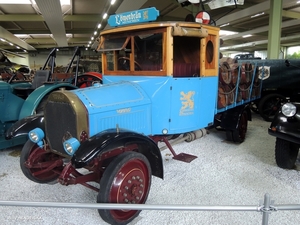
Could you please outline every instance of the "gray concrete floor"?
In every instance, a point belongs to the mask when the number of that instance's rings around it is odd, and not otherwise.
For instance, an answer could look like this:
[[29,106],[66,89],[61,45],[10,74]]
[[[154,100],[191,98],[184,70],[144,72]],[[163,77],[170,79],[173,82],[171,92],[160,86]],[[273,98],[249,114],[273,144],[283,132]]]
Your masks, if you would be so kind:
[[[257,115],[253,114],[253,121],[249,123],[246,141],[242,145],[225,142],[225,133],[213,129],[204,137],[190,143],[175,144],[174,148],[177,153],[183,152],[195,155],[199,157],[190,163],[173,160],[168,149],[163,151],[165,176],[164,181],[153,176],[152,185],[147,204],[201,205],[214,206],[214,205],[239,206],[243,205],[258,206],[268,192],[275,205],[288,204],[300,204],[300,182],[298,170],[286,170],[278,168],[275,162],[274,155],[275,138],[268,135],[267,130],[270,123],[264,121]],[[0,200],[55,202],[80,203],[95,203],[97,193],[80,185],[64,186],[59,184],[51,185],[43,185],[32,182],[23,175],[19,166],[20,147],[0,151],[0,179],[1,195]],[[194,224],[239,225],[243,224],[255,225],[262,224],[262,212],[233,212],[181,211],[144,210],[130,225],[145,225],[162,224],[179,225],[183,224],[190,225]],[[100,219],[96,209],[41,208],[6,206],[0,206],[0,224],[12,225],[19,224],[54,224],[79,225],[87,224],[91,225],[107,224]],[[269,225],[282,225],[299,224],[300,218],[300,211],[277,211],[269,214]]]

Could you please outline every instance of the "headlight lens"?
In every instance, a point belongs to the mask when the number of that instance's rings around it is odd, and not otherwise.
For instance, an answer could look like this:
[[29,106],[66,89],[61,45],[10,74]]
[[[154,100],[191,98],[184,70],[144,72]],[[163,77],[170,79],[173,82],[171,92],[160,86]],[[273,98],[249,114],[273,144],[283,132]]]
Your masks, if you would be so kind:
[[71,138],[67,140],[63,143],[64,149],[65,150],[67,154],[72,155],[76,152],[80,145],[80,142],[75,138]]
[[283,105],[282,108],[282,112],[285,116],[290,117],[294,116],[296,114],[297,110],[296,106],[291,103],[287,103]]
[[33,129],[32,131],[30,131],[28,135],[30,140],[35,143],[37,143],[43,140],[44,136],[45,136],[43,130],[39,128],[37,128]]

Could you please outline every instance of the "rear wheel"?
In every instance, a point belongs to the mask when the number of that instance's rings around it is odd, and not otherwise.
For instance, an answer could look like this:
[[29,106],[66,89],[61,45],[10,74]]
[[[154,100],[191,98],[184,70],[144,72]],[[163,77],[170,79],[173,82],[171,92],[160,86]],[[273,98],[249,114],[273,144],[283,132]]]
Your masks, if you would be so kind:
[[275,157],[277,165],[281,168],[286,169],[292,169],[295,167],[295,163],[298,155],[300,145],[278,138],[276,138],[275,151]]
[[[97,199],[97,203],[113,203],[144,204],[148,196],[151,184],[151,168],[149,162],[145,156],[140,153],[134,152],[126,152],[117,156],[108,166],[104,172],[103,176],[100,181],[100,190]],[[99,209],[98,212],[103,220],[110,224],[126,224],[133,220],[141,212],[138,210],[117,210]]]
[[63,164],[62,157],[51,152],[46,151],[42,148],[40,148],[37,144],[32,142],[33,141],[28,140],[22,149],[20,159],[20,166],[23,173],[28,179],[33,181],[37,183],[51,183],[55,181],[59,176],[63,168]]
[[235,130],[226,130],[226,137],[228,141],[231,141],[239,143],[243,142],[245,140],[248,124],[248,115],[246,111],[244,109],[240,117],[238,122],[237,127]]

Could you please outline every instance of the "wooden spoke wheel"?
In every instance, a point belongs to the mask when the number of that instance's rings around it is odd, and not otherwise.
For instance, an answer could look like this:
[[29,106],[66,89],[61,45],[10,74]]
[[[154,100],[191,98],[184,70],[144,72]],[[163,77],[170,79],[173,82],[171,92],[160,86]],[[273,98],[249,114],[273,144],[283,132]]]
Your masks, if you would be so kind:
[[[143,204],[147,199],[151,184],[151,167],[146,157],[140,153],[134,152],[126,152],[119,155],[114,159],[112,161],[105,170],[103,176],[100,181],[100,188],[97,200],[98,203],[114,203]],[[98,211],[103,220],[110,224],[126,224],[134,219],[141,212],[137,210],[99,210]]]
[[57,180],[63,168],[63,163],[62,158],[64,157],[58,155],[51,152],[46,151],[42,148],[40,148],[37,144],[32,142],[28,140],[22,149],[20,159],[20,166],[23,173],[27,178],[37,183],[51,183]]

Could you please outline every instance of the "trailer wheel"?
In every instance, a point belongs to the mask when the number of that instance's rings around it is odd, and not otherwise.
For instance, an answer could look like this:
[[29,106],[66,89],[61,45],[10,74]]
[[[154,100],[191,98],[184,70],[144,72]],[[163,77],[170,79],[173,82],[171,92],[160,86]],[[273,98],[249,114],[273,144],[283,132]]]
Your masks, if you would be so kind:
[[279,108],[285,103],[286,99],[283,95],[277,94],[271,94],[267,95],[260,100],[258,108],[260,114],[263,119],[269,122],[271,122],[273,119]]
[[226,137],[228,141],[230,141],[240,143],[244,141],[245,140],[248,124],[248,115],[246,110],[243,110],[243,111],[240,117],[238,122],[237,127],[235,130],[226,130]]
[[[113,203],[144,204],[148,196],[151,184],[151,168],[149,162],[145,156],[140,153],[134,152],[126,152],[117,156],[108,166],[105,170],[103,176],[100,181],[100,188],[97,200],[98,203]],[[127,224],[140,214],[140,210],[107,210],[109,209],[101,210],[99,208],[98,212],[103,220],[110,224]]]
[[287,141],[283,139],[277,138],[276,137],[275,152],[275,157],[277,165],[281,168],[286,169],[292,169],[295,167],[295,163],[298,155],[300,145],[299,147],[299,145],[292,142]]
[[37,183],[52,183],[57,180],[58,177],[63,168],[63,164],[62,157],[54,153],[48,152],[41,148],[35,143],[29,140],[28,140],[23,147],[21,152],[20,159],[20,166],[23,173],[28,179]]

